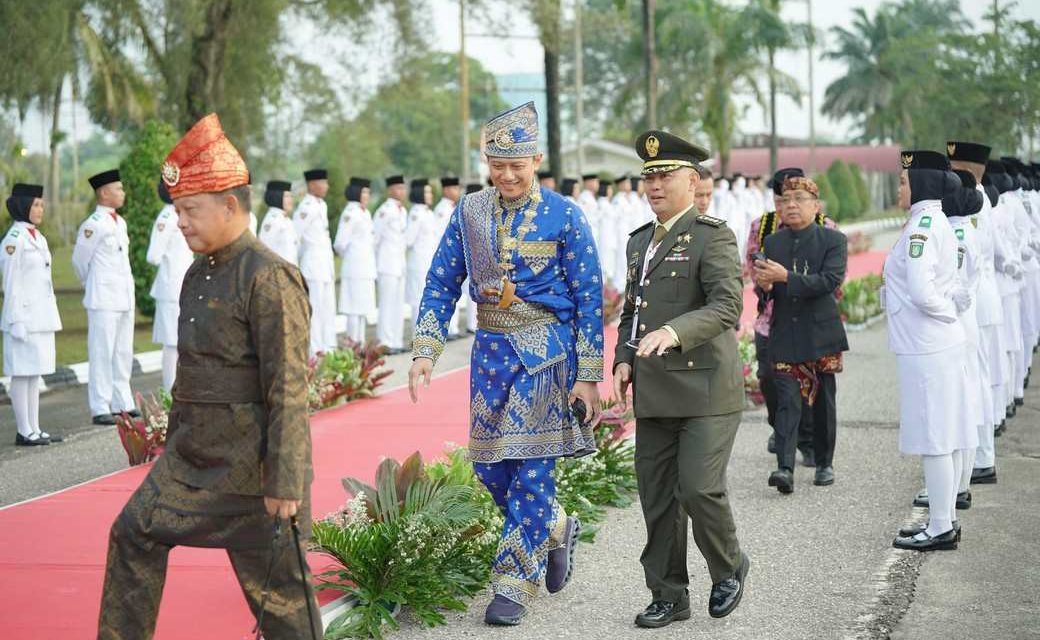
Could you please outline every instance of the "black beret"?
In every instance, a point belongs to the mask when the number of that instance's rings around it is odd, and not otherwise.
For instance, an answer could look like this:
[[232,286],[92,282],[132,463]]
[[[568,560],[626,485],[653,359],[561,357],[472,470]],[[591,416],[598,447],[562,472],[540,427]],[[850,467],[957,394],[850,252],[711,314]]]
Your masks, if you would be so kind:
[[600,178],[598,173],[585,173],[587,174],[582,174],[581,179],[584,181],[596,179]]
[[460,186],[460,179],[457,177],[445,176],[440,179],[440,181],[442,188],[445,187]]
[[266,183],[266,192],[274,192],[278,191],[280,192],[291,191],[291,183],[286,181],[273,180]]
[[565,178],[562,182],[560,189],[560,193],[565,196],[569,196],[572,194],[574,187],[577,183],[577,180],[573,178]]
[[43,198],[44,186],[40,185],[19,183],[13,184],[11,196],[16,197]]
[[973,173],[962,170],[954,170],[954,173],[959,177],[964,188],[975,190],[977,183]]
[[991,147],[973,142],[949,141],[947,144],[947,155],[950,160],[969,162],[980,164],[985,164],[989,158]]
[[708,150],[667,132],[656,130],[652,130],[644,133],[635,140],[635,149],[637,153],[644,162],[642,171],[644,175],[655,173],[660,173],[673,171],[683,167],[694,167],[709,157]]
[[537,171],[537,179],[542,180],[552,178],[554,177],[552,171]]
[[616,185],[620,184],[629,180],[629,176],[625,175],[622,175],[613,181],[615,185]]
[[386,178],[386,186],[388,187],[396,185],[405,183],[404,177],[401,175],[393,175]]
[[942,154],[931,150],[903,150],[901,153],[901,164],[903,169],[920,169],[949,170],[950,166],[948,158]]
[[466,185],[466,193],[467,195],[475,193],[480,191],[484,188],[481,184],[477,183],[470,183]]
[[121,180],[119,170],[117,169],[113,169],[99,173],[89,178],[88,181],[93,189],[96,190],[104,186]]
[[784,181],[787,177],[805,177],[804,170],[798,167],[788,167],[777,170],[767,183],[767,187],[773,190],[775,195],[781,195]]
[[311,181],[327,179],[328,177],[328,173],[326,169],[317,168],[304,171],[303,175],[306,181]]

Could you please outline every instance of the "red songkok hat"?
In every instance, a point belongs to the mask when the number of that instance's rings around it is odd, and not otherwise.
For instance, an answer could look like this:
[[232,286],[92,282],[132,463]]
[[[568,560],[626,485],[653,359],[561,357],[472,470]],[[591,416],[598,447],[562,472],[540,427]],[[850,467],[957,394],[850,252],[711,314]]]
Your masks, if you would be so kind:
[[245,163],[238,151],[227,138],[216,114],[212,112],[196,123],[171,150],[162,166],[161,177],[172,199],[203,193],[217,193],[249,183],[249,173]]

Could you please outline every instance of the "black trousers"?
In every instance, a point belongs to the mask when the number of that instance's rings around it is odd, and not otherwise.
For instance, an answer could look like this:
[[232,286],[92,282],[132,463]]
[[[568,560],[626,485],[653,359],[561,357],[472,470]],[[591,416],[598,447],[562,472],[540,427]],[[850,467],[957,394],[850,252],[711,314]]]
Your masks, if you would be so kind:
[[810,411],[803,411],[804,401],[802,397],[799,383],[796,379],[784,376],[773,376],[777,394],[777,408],[775,429],[778,467],[794,470],[797,436],[803,413],[812,413],[812,436],[816,467],[832,466],[836,437],[836,379],[834,374],[818,374],[819,388],[815,402]]
[[[755,332],[756,357],[758,366],[757,373],[767,410],[767,420],[769,425],[775,429],[778,402],[773,370],[768,351],[768,338]],[[801,421],[798,428],[797,449],[804,453],[813,451],[813,411],[803,410]]]

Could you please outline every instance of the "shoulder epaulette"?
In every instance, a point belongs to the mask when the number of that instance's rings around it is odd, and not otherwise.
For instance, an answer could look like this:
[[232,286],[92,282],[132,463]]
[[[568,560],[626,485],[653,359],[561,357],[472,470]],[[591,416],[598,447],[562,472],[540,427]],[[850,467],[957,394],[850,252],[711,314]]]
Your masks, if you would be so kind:
[[713,227],[718,228],[722,227],[726,225],[726,221],[722,219],[702,214],[696,217],[696,221]]
[[629,233],[629,236],[633,236],[642,231],[650,227],[655,224],[652,220],[638,227]]

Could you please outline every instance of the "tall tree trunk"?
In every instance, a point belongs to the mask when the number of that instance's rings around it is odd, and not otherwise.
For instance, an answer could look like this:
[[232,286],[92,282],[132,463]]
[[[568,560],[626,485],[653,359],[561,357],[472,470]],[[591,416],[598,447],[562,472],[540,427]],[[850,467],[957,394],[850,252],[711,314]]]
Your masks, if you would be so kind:
[[227,45],[228,33],[233,12],[233,0],[210,0],[206,13],[205,27],[202,33],[193,40],[192,47],[192,58],[186,87],[184,121],[184,128],[188,128],[198,120],[221,106],[223,97],[223,83],[224,61]]
[[777,117],[776,105],[777,97],[775,55],[775,50],[770,47],[768,51],[769,95],[770,121],[770,173],[775,174],[778,168],[778,150]]
[[560,87],[559,58],[556,47],[554,42],[552,47],[547,46],[544,52],[545,80],[547,103],[548,145],[549,149],[549,168],[558,183],[562,178],[561,133],[560,120]]
[[[57,204],[61,201],[60,192],[60,163],[59,146],[62,136],[60,129],[60,109],[65,77],[61,75],[53,95],[51,108],[52,116],[50,135],[50,167],[47,182],[49,195],[52,203]],[[57,216],[59,229],[63,232],[65,227],[63,216]]]
[[657,78],[658,64],[656,52],[655,31],[655,24],[656,0],[642,0],[643,22],[644,71],[647,84],[646,89],[647,111],[646,118],[648,127],[652,129],[657,128]]

